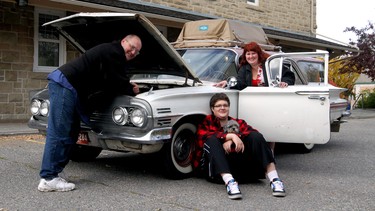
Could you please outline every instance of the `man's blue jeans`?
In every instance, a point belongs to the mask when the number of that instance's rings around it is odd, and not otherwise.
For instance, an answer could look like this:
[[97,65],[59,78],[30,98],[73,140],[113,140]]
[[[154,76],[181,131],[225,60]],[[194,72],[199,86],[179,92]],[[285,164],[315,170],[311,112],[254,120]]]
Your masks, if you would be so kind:
[[77,110],[77,100],[72,91],[64,87],[53,81],[49,81],[49,87],[48,85],[50,100],[50,111],[48,119],[48,124],[46,140],[40,174],[41,178],[48,179],[52,179],[59,176],[57,175],[62,171],[69,161],[69,155],[77,139],[80,125],[80,119]]

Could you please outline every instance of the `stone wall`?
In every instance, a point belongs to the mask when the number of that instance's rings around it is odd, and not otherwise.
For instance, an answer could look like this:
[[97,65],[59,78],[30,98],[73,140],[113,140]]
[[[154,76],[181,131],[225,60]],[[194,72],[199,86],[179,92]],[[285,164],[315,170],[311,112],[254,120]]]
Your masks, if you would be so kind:
[[[305,34],[310,35],[311,25],[311,18],[314,20],[313,26],[317,23],[315,22],[316,16],[316,0],[265,0],[259,0],[259,6],[252,6],[248,4],[246,0],[140,0],[142,1],[176,8],[178,9],[187,10],[204,14],[208,14],[225,18],[245,21],[260,24],[264,26],[268,26],[295,32],[299,32]],[[311,6],[312,1],[314,9],[313,17],[311,17]]]
[[16,4],[7,2],[0,2],[0,121],[11,119],[12,120],[24,120],[30,118],[29,105],[29,91],[42,88],[46,86],[46,74],[33,72],[34,26],[34,8],[30,6],[26,7],[18,7]]
[[[34,6],[19,7],[14,3],[0,1],[0,122],[15,121],[25,121],[30,118],[31,114],[29,110],[30,100],[31,95],[40,89],[46,87],[47,83],[47,73],[33,71],[34,39]],[[67,62],[79,56],[79,53],[68,43],[66,50]]]

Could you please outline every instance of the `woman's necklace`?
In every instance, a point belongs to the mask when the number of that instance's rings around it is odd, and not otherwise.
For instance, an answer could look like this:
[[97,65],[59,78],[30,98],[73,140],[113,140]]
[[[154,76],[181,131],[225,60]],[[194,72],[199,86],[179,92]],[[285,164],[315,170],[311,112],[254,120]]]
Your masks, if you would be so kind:
[[[260,86],[263,82],[264,84],[263,71],[261,65],[262,64],[256,64],[258,65],[253,65],[252,67],[254,71],[253,72],[254,75],[256,75],[256,76],[255,80],[257,81],[257,85]],[[254,74],[255,72],[256,74]]]

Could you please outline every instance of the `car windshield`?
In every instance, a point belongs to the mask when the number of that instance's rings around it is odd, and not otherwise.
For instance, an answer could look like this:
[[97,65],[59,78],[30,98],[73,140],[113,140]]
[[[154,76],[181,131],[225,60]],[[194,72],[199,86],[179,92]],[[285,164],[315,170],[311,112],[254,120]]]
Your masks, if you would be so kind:
[[236,76],[237,74],[235,63],[236,53],[230,50],[224,49],[198,49],[179,49],[177,50],[187,64],[200,80],[203,80],[215,82],[226,80],[230,76]]

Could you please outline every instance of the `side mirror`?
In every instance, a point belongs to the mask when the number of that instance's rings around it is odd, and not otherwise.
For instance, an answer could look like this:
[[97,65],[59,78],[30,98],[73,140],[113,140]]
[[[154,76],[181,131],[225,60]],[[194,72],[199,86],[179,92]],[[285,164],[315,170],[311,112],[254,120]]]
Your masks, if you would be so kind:
[[280,77],[277,75],[275,79],[271,82],[271,85],[274,87],[279,87],[279,86],[281,82]]
[[237,85],[237,78],[233,76],[229,77],[227,80],[227,84],[226,89],[231,89],[229,88],[233,87]]

